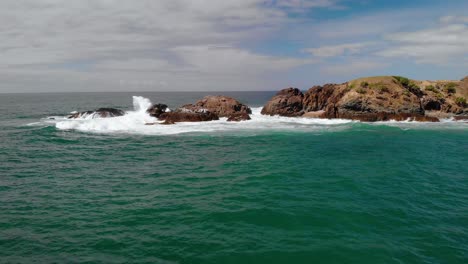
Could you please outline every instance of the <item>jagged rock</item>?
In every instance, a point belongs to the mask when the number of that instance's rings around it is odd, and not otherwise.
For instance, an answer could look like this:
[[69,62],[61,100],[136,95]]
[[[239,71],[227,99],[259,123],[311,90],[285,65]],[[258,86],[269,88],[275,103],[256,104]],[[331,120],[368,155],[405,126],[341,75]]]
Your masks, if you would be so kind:
[[226,120],[230,122],[232,121],[236,122],[248,120],[252,120],[251,119],[249,115],[250,114],[244,113],[234,113]]
[[173,124],[177,122],[199,122],[206,121],[219,120],[219,118],[216,114],[206,110],[196,111],[184,108],[180,108],[172,112],[166,112],[159,115],[158,119],[166,121],[162,124]]
[[[354,119],[364,121],[381,121],[393,119],[398,120],[405,120],[409,118],[420,119],[424,116],[424,109],[421,108],[421,104],[418,96],[396,82],[393,77],[375,77],[373,78],[365,78],[341,84],[327,84],[323,86],[314,86],[305,93],[302,103],[305,117],[338,118]],[[430,119],[435,121],[435,117]]]
[[337,92],[340,85],[332,84],[327,84],[323,86],[315,86],[311,88],[304,94],[303,105],[303,110],[306,112],[317,111],[325,109],[329,104],[333,104],[337,102],[341,97],[343,93]]
[[228,117],[234,114],[240,113],[245,114],[251,114],[251,109],[247,106],[241,103],[235,99],[231,97],[225,96],[207,96],[193,104],[184,105],[183,108],[191,110],[196,112],[200,112],[202,110],[206,110],[217,115],[219,117]]
[[153,104],[149,109],[148,107],[147,112],[150,116],[158,118],[160,115],[168,111],[168,106],[164,104]]
[[83,118],[90,116],[93,118],[105,118],[122,116],[126,113],[125,112],[121,110],[113,108],[99,108],[98,110],[92,111],[76,112],[67,117],[70,119]]
[[[468,77],[458,81],[415,81],[403,77],[383,76],[377,77],[362,78],[341,84],[329,84],[313,87],[303,94],[298,89],[290,88],[281,91],[266,104],[262,110],[262,114],[269,115],[298,116],[317,118],[341,118],[368,121],[403,120],[428,121],[434,122],[438,121],[438,117],[461,115],[468,112],[466,105],[458,103],[468,96]],[[447,87],[452,87],[450,92]],[[452,88],[456,86],[456,91]]]
[[270,116],[276,115],[293,117],[294,116],[301,116],[303,113],[303,106],[302,101],[304,97],[303,93],[299,89],[295,88],[288,88],[280,91],[265,105],[261,111],[261,114],[266,115],[272,115]]

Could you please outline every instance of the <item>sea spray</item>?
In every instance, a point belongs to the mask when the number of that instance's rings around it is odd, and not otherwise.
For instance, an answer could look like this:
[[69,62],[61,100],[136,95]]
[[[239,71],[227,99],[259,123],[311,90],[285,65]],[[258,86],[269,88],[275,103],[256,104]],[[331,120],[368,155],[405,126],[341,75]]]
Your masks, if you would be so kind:
[[137,112],[144,112],[152,106],[152,102],[147,98],[140,96],[133,96],[133,101],[134,111]]

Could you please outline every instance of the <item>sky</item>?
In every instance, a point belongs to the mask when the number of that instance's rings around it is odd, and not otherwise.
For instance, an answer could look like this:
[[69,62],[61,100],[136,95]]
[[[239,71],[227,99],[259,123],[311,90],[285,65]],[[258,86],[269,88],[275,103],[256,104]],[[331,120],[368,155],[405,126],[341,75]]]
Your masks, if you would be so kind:
[[244,91],[277,90],[287,87],[307,88],[326,83],[339,83],[359,77],[379,75],[401,75],[416,79],[461,79],[468,74],[468,0],[462,0],[199,0],[1,0],[0,5],[0,92],[78,92],[101,91]]

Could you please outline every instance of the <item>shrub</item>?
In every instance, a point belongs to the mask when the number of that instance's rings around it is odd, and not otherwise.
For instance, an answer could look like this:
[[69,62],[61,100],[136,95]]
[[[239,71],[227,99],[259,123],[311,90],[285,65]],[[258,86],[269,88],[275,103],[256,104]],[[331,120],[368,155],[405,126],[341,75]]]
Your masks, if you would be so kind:
[[361,94],[364,94],[368,92],[364,89],[362,88],[360,88],[355,91]]
[[366,88],[369,86],[369,83],[364,81],[365,82],[361,82],[360,86]]
[[408,78],[400,76],[393,76],[393,78],[395,78],[399,84],[400,83],[402,86],[407,87],[409,85],[410,81]]
[[452,94],[456,93],[456,90],[457,84],[452,82],[447,84],[446,84],[445,88],[447,92],[447,93]]
[[436,93],[440,93],[439,92],[433,85],[430,85],[426,87],[426,90],[429,91]]
[[370,85],[370,88],[375,89],[381,94],[390,92],[389,88],[384,84],[380,82],[379,83],[375,83]]
[[412,93],[419,97],[423,96],[423,93],[419,86],[418,87],[415,83],[411,82],[407,85],[407,89]]
[[466,107],[467,103],[466,98],[462,97],[457,97],[455,100],[456,104],[462,107]]

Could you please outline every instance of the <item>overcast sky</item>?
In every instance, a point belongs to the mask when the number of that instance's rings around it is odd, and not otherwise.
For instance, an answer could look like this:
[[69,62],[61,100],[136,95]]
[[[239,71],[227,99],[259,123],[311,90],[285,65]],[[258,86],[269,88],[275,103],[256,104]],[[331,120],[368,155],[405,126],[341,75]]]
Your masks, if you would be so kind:
[[403,75],[417,79],[460,79],[468,74],[468,1],[463,0],[279,0],[28,0],[0,0],[0,92],[135,91],[171,91],[276,90],[291,86],[305,89],[317,84],[341,82],[358,77],[376,75]]

